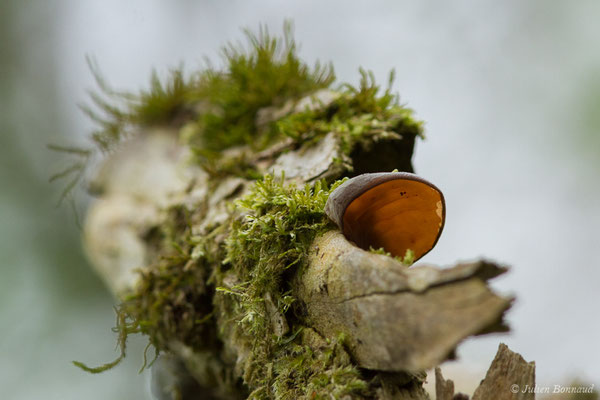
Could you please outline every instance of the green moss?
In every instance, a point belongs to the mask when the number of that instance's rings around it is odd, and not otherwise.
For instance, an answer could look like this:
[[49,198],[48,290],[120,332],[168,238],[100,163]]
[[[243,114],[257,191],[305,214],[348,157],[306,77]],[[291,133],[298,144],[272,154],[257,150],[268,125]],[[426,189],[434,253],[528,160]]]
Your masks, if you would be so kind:
[[371,246],[369,248],[369,252],[373,253],[374,254],[389,256],[391,257],[391,253],[388,252],[382,247],[376,249]]
[[288,136],[301,143],[316,142],[326,134],[333,131],[339,138],[343,153],[350,154],[356,145],[364,145],[375,140],[377,136],[384,137],[394,134],[413,136],[423,136],[422,122],[413,118],[412,111],[400,104],[398,96],[392,94],[391,89],[394,78],[394,72],[390,73],[389,83],[386,90],[380,95],[380,87],[376,84],[373,74],[361,69],[361,79],[358,88],[348,84],[342,85],[340,96],[325,108],[314,110],[308,110],[288,116],[277,122],[277,129],[283,134]]
[[[415,260],[415,255],[413,249],[407,249],[403,257],[397,256],[393,258],[399,262],[407,266],[411,266]],[[392,257],[391,253],[387,252],[383,247],[376,249],[370,246],[369,251],[374,254],[384,255],[390,257]]]
[[[226,257],[216,275],[217,287],[216,302],[227,303],[225,307],[221,306],[229,315],[225,318],[238,341],[246,343],[251,350],[244,364],[242,372],[246,383],[253,391],[250,398],[267,399],[325,398],[331,393],[338,395],[357,393],[366,389],[367,385],[345,351],[343,339],[337,338],[316,349],[310,347],[299,333],[303,329],[302,322],[292,312],[295,301],[291,293],[290,277],[307,264],[308,250],[316,235],[334,227],[323,212],[329,193],[342,183],[342,180],[327,188],[321,181],[300,189],[286,185],[280,180],[268,175],[256,182],[250,193],[236,202],[238,218],[232,220],[230,233],[226,242]],[[226,276],[232,271],[240,282],[232,287],[225,284]],[[289,333],[282,332],[280,326],[273,324],[273,319],[284,318]]]
[[261,298],[268,292],[275,295],[278,291],[280,277],[288,268],[304,262],[310,245],[316,235],[331,226],[323,210],[330,192],[329,188],[318,182],[313,185],[308,184],[301,190],[283,184],[283,180],[278,180],[267,174],[263,179],[257,181],[250,193],[235,203],[243,216],[233,221],[230,234],[226,242],[227,257],[223,262],[232,266],[244,285],[244,294],[252,298]]
[[170,343],[175,341],[183,343],[196,349],[219,348],[215,327],[212,319],[212,308],[211,304],[214,291],[207,283],[211,271],[203,258],[192,257],[193,242],[190,238],[190,229],[188,211],[183,207],[172,207],[167,213],[164,224],[148,233],[146,239],[153,246],[157,256],[157,263],[140,270],[141,278],[134,292],[127,296],[117,309],[117,325],[113,330],[119,333],[120,357],[113,362],[96,368],[90,368],[79,362],[74,363],[88,372],[101,372],[117,365],[125,357],[126,341],[129,334],[140,333],[148,336],[149,342],[158,351],[168,350]]
[[[113,329],[114,332],[118,333],[118,343],[120,351],[120,355],[113,361],[97,367],[90,367],[79,361],[73,361],[73,364],[85,371],[94,374],[104,372],[113,368],[119,364],[126,356],[126,347],[128,335],[138,333],[140,332],[140,327],[137,321],[131,319],[128,314],[117,309],[117,320],[116,325]],[[144,360],[146,359],[146,355],[144,352]]]
[[198,138],[201,150],[219,151],[232,146],[243,144],[261,147],[272,139],[273,133],[268,130],[261,135],[256,126],[256,113],[262,108],[269,106],[280,106],[286,101],[314,91],[320,88],[328,87],[334,79],[332,66],[322,67],[319,63],[312,69],[298,58],[296,45],[291,34],[291,24],[285,24],[283,39],[273,38],[263,26],[257,35],[246,30],[250,50],[246,50],[244,46],[230,44],[222,49],[226,66],[224,73],[210,70],[203,74],[201,88],[204,97],[208,99],[214,108],[208,112],[201,114],[198,120]]
[[321,346],[315,348],[310,346],[292,343],[279,351],[274,358],[273,372],[275,376],[269,394],[267,385],[263,385],[253,393],[258,398],[263,397],[289,400],[298,399],[328,399],[367,393],[369,389],[368,384],[363,380],[359,371],[352,363],[349,356],[344,347],[345,337],[340,337],[325,341]]
[[159,126],[178,126],[194,115],[195,104],[201,100],[199,89],[200,80],[195,76],[185,78],[182,68],[172,69],[165,82],[161,82],[156,71],[152,73],[149,90],[143,90],[137,94],[116,91],[109,86],[103,78],[96,63],[88,58],[88,63],[100,90],[89,92],[92,102],[92,106],[84,104],[80,106],[84,113],[97,123],[98,129],[92,134],[92,138],[96,145],[103,151],[110,150],[124,138],[135,133],[140,127]]
[[[142,332],[158,351],[169,350],[170,342],[180,342],[197,352],[210,353],[219,358],[227,341],[233,340],[237,347],[245,350],[243,365],[234,366],[232,361],[221,360],[232,375],[234,367],[239,369],[251,398],[264,399],[326,398],[365,393],[367,384],[345,350],[344,338],[321,338],[320,345],[309,339],[289,282],[306,266],[309,247],[317,235],[334,227],[324,214],[324,206],[329,195],[342,181],[329,186],[322,181],[299,188],[283,184],[284,180],[259,172],[255,151],[273,143],[287,143],[283,150],[313,145],[331,131],[336,135],[342,154],[339,163],[358,146],[367,146],[382,138],[422,135],[422,126],[391,92],[392,73],[389,87],[382,93],[372,74],[362,71],[359,87],[344,85],[339,88],[340,96],[326,106],[288,115],[257,128],[257,112],[267,106],[280,107],[287,101],[330,86],[333,79],[333,69],[318,65],[311,69],[297,57],[297,50],[287,25],[282,39],[272,38],[264,28],[256,35],[246,32],[250,47],[228,45],[223,50],[225,68],[218,71],[211,67],[187,78],[180,68],[173,71],[164,83],[153,73],[150,89],[137,95],[115,92],[103,81],[92,63],[102,94],[92,94],[92,99],[102,114],[83,108],[100,126],[93,138],[102,150],[110,149],[124,137],[144,127],[167,126],[182,136],[193,150],[197,161],[210,175],[214,184],[225,177],[233,175],[256,181],[247,195],[235,202],[227,222],[210,228],[201,236],[192,235],[191,218],[203,219],[202,211],[175,207],[169,210],[163,223],[147,234],[146,240],[158,260],[143,269],[139,286],[119,307],[117,328],[123,353],[116,361],[94,369],[78,365],[94,373],[115,366],[124,357],[127,334]],[[353,166],[344,164],[338,177]]]
[[211,302],[214,290],[207,284],[210,273],[210,267],[203,258],[192,257],[193,242],[191,237],[188,211],[183,207],[174,207],[169,210],[165,225],[160,226],[160,231],[153,233],[157,242],[158,263],[141,271],[141,279],[136,291],[121,304],[120,311],[138,323],[140,331],[148,336],[153,346],[161,351],[167,349],[170,342],[177,341],[196,349],[209,348],[216,345],[215,329],[213,323]]
[[[217,227],[208,236],[192,237],[186,208],[176,207],[171,209],[164,225],[148,234],[147,241],[153,243],[160,257],[158,263],[143,270],[139,286],[119,307],[116,331],[120,333],[121,356],[116,361],[92,369],[80,363],[75,364],[89,372],[101,372],[117,365],[124,357],[127,334],[144,333],[157,351],[168,351],[170,342],[180,342],[199,352],[213,351],[218,359],[222,350],[221,335],[226,332],[234,337],[240,347],[250,349],[242,371],[244,382],[251,393],[248,398],[265,399],[328,398],[330,393],[340,395],[364,393],[369,388],[346,351],[343,337],[324,339],[316,346],[314,340],[307,340],[301,320],[292,312],[296,301],[291,292],[290,277],[306,264],[308,250],[316,235],[334,227],[323,212],[328,196],[343,180],[329,187],[320,181],[299,189],[269,175],[256,182],[251,191],[236,202],[229,224]],[[287,331],[277,331],[273,324],[273,313],[285,320]],[[225,234],[227,238],[223,247],[215,246],[215,238]],[[229,287],[225,281],[231,273],[235,274],[237,284]],[[216,313],[223,313],[218,319],[222,326],[217,329]]]
[[50,182],[59,181],[63,181],[64,185],[58,203],[59,204],[70,194],[74,187],[80,183],[84,176],[86,168],[92,155],[92,151],[88,149],[70,146],[51,145],[46,146],[51,150],[72,157],[71,163],[64,169],[52,175],[49,179]]
[[[399,135],[406,137],[422,136],[422,123],[414,119],[411,110],[401,105],[398,98],[391,90],[394,74],[390,74],[389,86],[382,92],[371,73],[361,70],[361,80],[357,87],[347,84],[339,85],[340,96],[327,106],[283,116],[258,127],[257,120],[258,111],[267,107],[280,107],[289,100],[297,100],[319,89],[330,87],[334,79],[333,68],[318,63],[312,68],[300,60],[291,31],[291,24],[285,23],[283,38],[272,37],[264,26],[255,34],[246,30],[247,45],[230,43],[222,48],[223,69],[215,69],[208,61],[205,69],[192,74],[185,75],[182,68],[173,69],[163,82],[154,71],[151,78],[150,88],[137,94],[115,91],[103,79],[96,64],[87,60],[101,90],[89,93],[94,107],[83,105],[82,110],[98,123],[99,129],[91,136],[102,151],[109,150],[123,138],[140,132],[140,127],[165,126],[180,134],[193,151],[199,164],[216,180],[231,175],[252,179],[260,177],[252,158],[243,153],[225,154],[224,150],[247,144],[252,152],[287,137],[293,139],[292,147],[306,146],[319,141],[326,133],[335,132],[343,154],[348,155],[358,146],[367,147],[377,140]],[[342,157],[335,160],[347,170],[353,169]]]
[[323,66],[317,63],[312,69],[299,59],[290,24],[286,22],[282,39],[271,36],[265,27],[261,27],[258,34],[245,30],[249,46],[229,44],[222,48],[224,70],[217,70],[208,63],[207,68],[188,77],[184,75],[182,68],[173,69],[164,83],[153,73],[149,90],[136,94],[114,91],[103,79],[96,64],[92,60],[88,62],[100,88],[100,92],[89,92],[94,107],[83,105],[82,110],[100,126],[93,134],[93,139],[102,150],[107,150],[140,126],[167,126],[180,127],[187,122],[187,138],[201,160],[218,157],[220,151],[230,147],[245,144],[262,147],[273,138],[274,133],[270,130],[259,132],[255,123],[257,111],[265,106],[280,106],[286,101],[328,86],[335,80],[331,65]]
[[225,156],[221,153],[218,157],[214,156],[205,158],[202,162],[202,167],[209,175],[214,183],[218,182],[223,179],[229,176],[234,176],[246,179],[253,180],[260,179],[263,175],[259,172],[246,152],[239,152],[241,153]]
[[[376,84],[372,74],[361,69],[361,81],[357,87],[347,84],[342,85],[338,96],[328,105],[290,114],[272,122],[268,127],[270,137],[279,139],[280,144],[284,138],[292,139],[283,150],[309,147],[319,142],[328,132],[335,135],[340,151],[340,157],[333,160],[340,166],[340,173],[353,170],[352,164],[348,162],[348,157],[359,147],[367,149],[379,140],[418,137],[423,137],[423,123],[415,119],[411,110],[401,105],[397,97],[390,92],[394,74],[390,73],[390,85],[381,94],[381,88]],[[231,175],[247,179],[258,179],[261,175],[255,166],[255,151],[239,149],[240,151],[214,154],[206,150],[198,150],[197,154],[205,154],[200,163],[215,181]]]
[[[217,282],[220,295],[233,295],[237,324],[242,336],[253,336],[259,345],[266,337],[269,342],[274,333],[268,321],[268,311],[264,300],[268,296],[282,314],[286,313],[293,299],[289,294],[289,286],[284,281],[283,276],[293,268],[299,268],[305,263],[309,247],[316,235],[332,226],[323,212],[330,190],[319,181],[313,186],[307,185],[301,190],[283,184],[283,178],[279,180],[267,174],[263,179],[257,181],[249,194],[235,202],[239,217],[232,220],[228,237],[226,241],[226,257],[221,264],[218,274]],[[239,283],[231,288],[221,284],[229,269],[233,271]]]
[[398,257],[399,261],[405,265],[409,266],[413,264],[415,261],[415,254],[413,250],[411,249],[407,249],[404,256],[402,257]]

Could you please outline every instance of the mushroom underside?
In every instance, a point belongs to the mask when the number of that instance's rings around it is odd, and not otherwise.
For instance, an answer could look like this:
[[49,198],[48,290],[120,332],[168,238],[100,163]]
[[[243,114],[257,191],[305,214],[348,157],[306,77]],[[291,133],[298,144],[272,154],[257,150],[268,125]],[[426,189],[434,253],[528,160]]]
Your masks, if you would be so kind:
[[347,238],[363,249],[373,248],[377,249],[382,248],[393,256],[404,257],[409,249],[414,253],[414,260],[419,259],[433,248],[441,233],[444,221],[444,199],[440,191],[432,185],[417,180],[407,179],[394,179],[378,185],[366,191],[356,198],[346,207],[343,217],[342,231]]

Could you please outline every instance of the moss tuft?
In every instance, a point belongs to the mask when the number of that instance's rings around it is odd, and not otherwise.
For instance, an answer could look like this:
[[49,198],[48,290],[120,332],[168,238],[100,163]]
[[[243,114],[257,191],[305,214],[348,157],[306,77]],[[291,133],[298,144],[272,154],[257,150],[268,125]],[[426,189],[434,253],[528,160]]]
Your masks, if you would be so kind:
[[331,226],[323,210],[331,189],[319,181],[312,185],[307,184],[304,188],[299,190],[295,186],[283,184],[283,176],[280,181],[269,174],[257,181],[249,194],[235,202],[242,216],[233,221],[230,234],[226,242],[227,257],[223,262],[232,266],[244,285],[244,294],[253,298],[262,297],[268,292],[275,295],[278,291],[280,277],[289,268],[296,265],[301,266],[305,260],[310,245],[316,235]]
[[407,249],[404,256],[397,256],[393,257],[391,253],[387,252],[383,247],[376,249],[370,246],[369,250],[371,253],[388,256],[388,257],[392,257],[397,261],[407,266],[411,266],[415,261],[415,255],[413,249]]
[[[260,109],[289,107],[289,102],[331,86],[335,76],[332,66],[317,63],[312,69],[299,58],[296,44],[293,38],[291,24],[285,23],[282,38],[272,36],[265,27],[260,27],[258,35],[246,30],[247,45],[230,43],[222,48],[223,69],[215,69],[208,61],[205,69],[186,76],[181,68],[175,69],[162,81],[154,71],[151,78],[150,88],[137,94],[115,91],[103,79],[96,64],[91,60],[87,60],[100,90],[90,93],[93,106],[81,105],[82,110],[100,126],[91,137],[102,151],[111,150],[122,138],[141,132],[140,127],[170,126],[190,146],[198,163],[215,179],[220,179],[229,174],[255,180],[261,176],[251,158],[238,152],[226,155],[223,151],[245,145],[252,151],[263,149],[275,141],[288,137],[293,140],[291,147],[314,143],[330,132],[336,133],[343,154],[348,155],[358,146],[366,147],[383,138],[423,136],[422,123],[413,118],[412,111],[400,104],[399,99],[390,89],[395,75],[391,72],[387,89],[382,91],[372,73],[361,69],[361,79],[357,87],[347,84],[339,85],[340,96],[326,106],[294,113],[284,112],[272,121],[262,124],[257,123]],[[336,160],[347,170],[353,169],[343,157]]]
[[[388,140],[399,142],[406,138],[423,137],[423,123],[414,118],[412,111],[399,103],[398,97],[392,94],[391,90],[394,74],[390,74],[389,86],[382,92],[380,86],[376,84],[372,73],[361,70],[361,80],[357,87],[347,84],[342,85],[338,96],[329,104],[319,107],[308,108],[302,111],[281,116],[268,126],[269,138],[279,140],[275,146],[287,143],[280,151],[302,147],[306,148],[319,142],[326,134],[334,133],[340,150],[340,157],[333,160],[339,168],[340,174],[353,171],[353,164],[348,162],[349,158],[358,148],[367,152],[377,141]],[[205,149],[197,150],[201,164],[215,181],[231,175],[247,179],[257,179],[262,176],[256,167],[256,152],[241,148],[233,151],[214,153]]]
[[229,44],[222,48],[224,70],[217,70],[208,64],[206,69],[188,77],[184,75],[182,68],[172,70],[163,83],[155,71],[152,75],[150,90],[135,94],[115,91],[103,79],[95,62],[88,58],[88,63],[100,90],[89,93],[94,107],[82,104],[81,109],[100,126],[93,134],[93,139],[101,150],[108,150],[138,127],[164,125],[178,127],[187,122],[187,138],[200,159],[219,157],[218,152],[230,147],[245,144],[264,147],[273,137],[273,131],[259,132],[255,123],[256,115],[259,109],[269,106],[280,106],[285,101],[329,86],[335,80],[331,65],[323,66],[318,63],[312,68],[300,60],[292,33],[291,23],[285,23],[283,39],[270,35],[266,27],[261,27],[258,34],[245,30],[249,46]]
[[[216,336],[216,329],[211,320],[213,316],[211,303],[214,291],[207,283],[210,272],[205,258],[192,256],[193,242],[190,238],[190,228],[187,210],[182,207],[173,207],[167,211],[166,223],[147,233],[147,241],[153,245],[158,256],[156,264],[140,270],[141,278],[135,290],[123,300],[117,309],[117,324],[113,330],[119,333],[118,341],[122,354],[114,361],[98,367],[91,368],[79,362],[74,362],[76,366],[93,373],[103,372],[116,366],[125,356],[126,342],[129,334],[140,333],[148,336],[149,342],[157,352],[168,350],[171,343],[176,342],[183,343],[197,350],[210,349],[215,351],[221,346]],[[142,369],[147,365],[145,351]]]
[[[118,333],[118,343],[120,351],[120,355],[113,361],[97,367],[90,367],[79,361],[72,361],[73,364],[85,371],[94,374],[104,372],[113,368],[119,364],[126,356],[126,350],[127,338],[129,334],[140,333],[140,327],[137,321],[133,319],[126,313],[116,309],[117,319],[116,325],[113,329],[114,332]],[[146,356],[144,353],[144,359]]]
[[194,105],[200,100],[198,79],[194,77],[185,78],[182,68],[172,69],[165,82],[161,82],[156,71],[152,73],[149,90],[143,90],[138,94],[116,91],[109,86],[102,76],[97,65],[93,60],[88,58],[88,64],[100,90],[89,92],[93,107],[86,104],[79,105],[82,111],[98,124],[98,129],[92,133],[92,139],[101,151],[109,151],[124,138],[135,133],[140,127],[159,126],[178,126],[194,115]]
[[166,350],[171,342],[177,341],[197,349],[211,348],[216,342],[214,326],[211,322],[212,314],[211,300],[214,293],[207,283],[210,272],[209,266],[204,263],[204,259],[195,259],[192,255],[193,244],[187,209],[183,207],[172,207],[168,212],[165,224],[160,227],[160,231],[152,233],[157,241],[157,251],[160,256],[156,265],[140,270],[141,278],[136,291],[121,304],[120,311],[138,323],[140,332],[147,334],[155,349]]
[[333,69],[330,65],[323,67],[318,62],[312,70],[299,59],[291,31],[291,25],[287,22],[284,27],[284,35],[282,39],[271,36],[265,27],[261,27],[257,35],[247,30],[245,31],[249,44],[249,51],[242,45],[229,44],[222,49],[226,67],[222,73],[210,69],[202,75],[200,87],[203,95],[211,104],[209,111],[200,115],[198,122],[198,132],[196,136],[203,151],[219,151],[235,145],[246,144],[261,148],[272,139],[272,132],[268,131],[261,135],[255,124],[257,112],[262,108],[269,106],[280,106],[286,101],[328,86],[334,81]]
[[364,145],[375,140],[374,136],[386,137],[395,134],[411,137],[418,136],[423,136],[422,122],[413,118],[412,111],[399,103],[399,98],[390,91],[394,78],[394,71],[390,73],[389,84],[385,91],[380,96],[380,86],[376,84],[373,73],[360,69],[361,79],[358,88],[348,84],[342,85],[341,95],[326,108],[314,110],[309,110],[291,115],[277,122],[277,128],[283,134],[303,143],[317,141],[329,132],[333,132],[339,137],[343,152],[348,155],[352,152],[356,145]]
[[[321,182],[298,189],[268,175],[256,182],[251,192],[236,202],[239,218],[232,220],[230,233],[226,242],[226,257],[218,271],[216,301],[228,304],[220,308],[230,314],[225,317],[238,341],[245,341],[250,351],[245,360],[242,373],[249,388],[254,389],[249,398],[266,399],[326,398],[328,394],[342,395],[356,393],[366,390],[367,386],[344,348],[343,338],[323,342],[321,346],[309,346],[304,335],[299,335],[305,328],[292,311],[295,300],[291,292],[288,278],[306,265],[309,247],[317,235],[334,227],[323,212],[329,193],[344,181],[339,181],[330,187]],[[231,271],[240,282],[233,286],[226,286],[226,278]],[[286,328],[274,323],[278,318],[282,319]]]
[[[275,376],[271,388],[274,398],[283,400],[302,399],[322,399],[339,398],[367,393],[369,389],[368,383],[363,380],[359,371],[352,363],[348,354],[345,349],[345,339],[342,335],[331,340],[323,341],[322,345],[316,348],[307,345],[291,344],[283,349],[276,355],[273,370]],[[253,393],[257,394],[266,391],[267,385],[262,386]],[[267,392],[264,397],[269,397]]]

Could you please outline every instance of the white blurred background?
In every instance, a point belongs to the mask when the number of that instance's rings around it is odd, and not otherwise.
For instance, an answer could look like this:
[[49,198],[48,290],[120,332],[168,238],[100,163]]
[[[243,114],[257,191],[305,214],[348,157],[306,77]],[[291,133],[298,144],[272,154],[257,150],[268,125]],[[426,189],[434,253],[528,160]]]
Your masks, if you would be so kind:
[[576,377],[600,386],[600,237],[600,3],[596,1],[503,1],[482,0],[443,2],[395,1],[236,1],[226,2],[192,1],[30,1],[4,0],[0,5],[0,277],[0,399],[148,399],[148,372],[137,375],[145,339],[132,340],[127,360],[116,369],[97,376],[81,372],[69,363],[74,359],[97,365],[114,358],[113,301],[82,257],[77,225],[69,205],[55,208],[61,186],[47,183],[49,176],[66,165],[65,157],[46,150],[47,143],[88,145],[93,124],[76,108],[95,86],[84,56],[93,56],[112,87],[134,91],[147,87],[153,67],[162,75],[183,62],[187,71],[201,67],[204,55],[217,62],[220,46],[229,40],[244,39],[240,28],[267,24],[272,33],[280,33],[284,18],[292,18],[301,56],[310,62],[333,61],[339,82],[357,83],[359,66],[372,70],[383,85],[391,68],[397,69],[396,91],[426,124],[427,140],[418,143],[413,161],[417,171],[445,191],[448,219],[440,243],[423,261],[445,265],[482,256],[511,266],[511,272],[493,283],[498,291],[518,297],[508,316],[512,333],[470,339],[458,348],[459,360],[443,364],[444,375],[457,381],[457,389],[469,393],[484,375],[501,340],[536,364],[538,385],[566,384]]

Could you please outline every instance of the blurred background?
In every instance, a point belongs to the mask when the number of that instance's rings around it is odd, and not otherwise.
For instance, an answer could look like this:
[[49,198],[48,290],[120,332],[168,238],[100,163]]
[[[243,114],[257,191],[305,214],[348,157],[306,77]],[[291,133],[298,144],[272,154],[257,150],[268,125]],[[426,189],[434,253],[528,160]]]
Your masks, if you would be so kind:
[[147,87],[153,67],[164,77],[170,68],[183,64],[188,72],[201,67],[204,56],[218,62],[219,47],[227,41],[244,39],[239,28],[268,24],[272,33],[280,33],[284,18],[293,19],[301,56],[310,61],[332,61],[340,82],[358,83],[358,66],[373,70],[380,83],[385,83],[390,69],[397,69],[396,91],[426,124],[427,140],[418,143],[414,159],[415,170],[445,191],[448,210],[446,226],[439,244],[423,261],[445,265],[482,256],[511,266],[511,272],[493,283],[498,291],[518,297],[508,316],[512,333],[471,339],[458,348],[459,360],[442,364],[445,377],[456,380],[457,389],[469,393],[484,376],[501,340],[536,364],[538,385],[568,384],[574,377],[600,386],[600,233],[600,3],[594,0],[564,1],[481,1],[428,2],[385,0],[348,2],[206,1],[31,1],[3,0],[0,6],[0,318],[0,398],[5,399],[149,399],[148,371],[138,375],[145,339],[132,339],[125,363],[96,377],[72,367],[71,359],[97,365],[116,358],[113,301],[82,255],[77,217],[85,212],[86,198],[56,207],[63,186],[49,183],[48,178],[70,163],[64,155],[48,151],[47,144],[88,146],[93,125],[78,108],[95,84],[84,57],[94,56],[105,78],[115,88],[135,91]]

